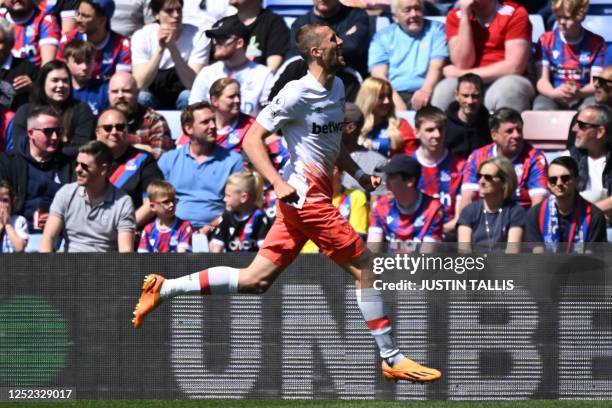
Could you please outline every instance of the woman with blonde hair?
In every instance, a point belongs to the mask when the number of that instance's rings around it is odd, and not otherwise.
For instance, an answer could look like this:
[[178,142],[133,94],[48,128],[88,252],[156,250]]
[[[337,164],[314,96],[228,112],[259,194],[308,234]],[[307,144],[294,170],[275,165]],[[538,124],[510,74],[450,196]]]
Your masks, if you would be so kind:
[[480,199],[470,204],[462,210],[458,222],[458,242],[461,249],[470,249],[472,244],[482,249],[494,250],[501,243],[507,243],[506,252],[518,252],[520,242],[522,241],[525,212],[521,206],[513,200],[514,195],[518,184],[516,174],[512,164],[507,158],[499,156],[490,158],[481,163],[477,171],[477,178],[479,186]]
[[374,150],[387,157],[400,153],[411,155],[417,148],[417,142],[412,128],[407,121],[395,116],[395,106],[392,99],[393,89],[389,82],[382,78],[369,77],[363,82],[357,96],[355,103],[363,112],[365,121],[357,143],[369,150]]

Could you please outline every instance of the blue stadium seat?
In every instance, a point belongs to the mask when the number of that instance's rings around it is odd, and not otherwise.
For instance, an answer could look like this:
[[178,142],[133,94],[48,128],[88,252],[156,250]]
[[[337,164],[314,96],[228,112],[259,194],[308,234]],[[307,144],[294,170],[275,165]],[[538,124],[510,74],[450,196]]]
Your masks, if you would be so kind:
[[612,1],[606,0],[590,0],[589,4],[589,8],[587,14],[590,15],[612,15]]
[[180,119],[181,111],[177,110],[162,110],[157,112],[162,115],[166,120],[170,129],[172,138],[176,140],[181,136],[182,131]]
[[312,0],[264,0],[262,6],[264,8],[270,9],[277,14],[284,16],[298,16],[306,13],[312,9],[313,5]]
[[587,15],[583,23],[584,27],[593,32],[602,36],[606,42],[612,41],[612,15]]
[[529,19],[532,25],[532,43],[537,43],[541,35],[546,31],[544,21],[542,16],[538,14],[530,14]]
[[407,110],[409,111],[396,111],[396,115],[399,117],[404,119],[408,121],[410,125],[414,128],[415,126],[414,118],[415,120],[416,111],[412,110]]

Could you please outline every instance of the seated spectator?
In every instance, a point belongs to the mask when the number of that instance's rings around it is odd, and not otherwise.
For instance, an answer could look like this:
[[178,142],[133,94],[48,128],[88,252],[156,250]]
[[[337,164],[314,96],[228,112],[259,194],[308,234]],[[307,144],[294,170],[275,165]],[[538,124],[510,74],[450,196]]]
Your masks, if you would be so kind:
[[15,195],[11,186],[6,180],[0,180],[0,229],[1,243],[0,252],[5,253],[13,253],[24,252],[27,243],[29,238],[29,234],[27,220],[21,215],[15,214],[13,208],[15,200]]
[[238,13],[224,19],[239,19],[246,27],[249,31],[250,37],[247,48],[247,58],[259,64],[266,65],[270,70],[275,71],[280,67],[283,62],[284,56],[288,50],[290,41],[289,30],[283,18],[270,10],[262,8],[262,0],[231,0],[230,4],[236,7]]
[[235,19],[217,21],[212,29],[206,31],[206,35],[212,39],[214,46],[214,57],[216,62],[203,68],[195,79],[189,99],[190,104],[203,101],[209,102],[210,87],[216,80],[225,77],[235,78],[241,84],[241,112],[255,116],[267,102],[269,93],[273,83],[273,73],[268,67],[248,60],[246,52],[250,35],[245,26],[239,21]]
[[11,137],[12,129],[13,124],[14,112],[11,111],[1,106],[0,107],[0,153],[8,150],[8,146],[12,145]]
[[215,112],[215,122],[217,129],[217,144],[227,149],[233,150],[239,153],[242,149],[242,142],[246,133],[255,120],[252,116],[245,114],[240,111],[240,85],[237,80],[233,78],[226,77],[217,80],[213,83],[210,89],[210,100]]
[[[342,171],[335,165],[332,177],[332,186],[333,192],[332,201],[333,205],[337,208],[343,217],[365,241],[367,237],[369,211],[368,198],[363,191],[356,189],[345,189],[341,182],[342,178]],[[312,240],[308,240],[302,249],[301,253],[315,253],[319,252],[319,248]]]
[[176,196],[176,191],[170,183],[162,180],[153,180],[149,185],[147,189],[150,208],[155,217],[151,222],[144,227],[137,252],[146,253],[180,253],[191,252],[192,248],[192,227],[190,223],[175,216],[177,199]]
[[14,43],[12,49],[12,53],[14,57],[27,59],[38,68],[50,61],[55,59],[60,38],[60,28],[56,19],[53,15],[46,14],[35,5],[34,0],[6,0],[4,3],[5,10],[0,11],[0,16],[6,18],[13,28]]
[[181,114],[181,125],[185,134],[189,137],[190,142],[181,148],[164,153],[158,163],[164,177],[176,188],[178,197],[177,216],[182,219],[189,221],[195,229],[202,233],[208,233],[210,229],[209,225],[223,214],[224,208],[223,200],[225,185],[229,175],[243,170],[241,155],[216,145],[216,128],[214,120],[214,112],[211,106],[204,101],[187,107]]
[[376,151],[387,157],[400,153],[410,155],[417,149],[417,142],[413,130],[407,120],[395,117],[395,108],[392,97],[393,90],[389,82],[383,79],[371,77],[365,80],[359,92],[355,103],[363,112],[365,120],[358,143],[367,149]]
[[96,129],[96,139],[110,148],[113,158],[109,168],[109,180],[116,187],[121,189],[131,197],[135,210],[136,223],[139,228],[143,227],[152,219],[153,215],[150,209],[146,192],[151,181],[163,178],[160,170],[153,156],[130,145],[127,134],[127,122],[124,114],[116,108],[110,108],[100,114]]
[[569,151],[569,155],[578,163],[579,177],[577,189],[582,197],[596,206],[607,214],[612,214],[612,151],[610,147],[610,140],[612,133],[612,110],[604,105],[590,105],[580,110],[572,130],[576,133],[575,144]]
[[606,105],[612,108],[612,66],[608,66],[598,75],[593,75],[594,89],[594,96],[596,103]]
[[74,28],[76,24],[76,17],[79,0],[40,0],[38,3],[38,8],[43,11],[44,14],[50,14],[54,16],[60,27],[62,34],[66,34]]
[[533,110],[569,110],[578,107],[587,98],[592,99],[594,88],[592,77],[599,74],[603,70],[605,53],[605,42],[602,37],[587,30],[581,24],[585,17],[588,9],[588,2],[580,0],[553,0],[552,9],[556,16],[557,24],[554,29],[541,35],[536,50],[536,62],[538,67],[537,78],[537,89],[539,93],[534,100]]
[[150,7],[150,0],[115,0],[116,9],[112,19],[111,20],[111,30],[121,35],[128,38],[132,36],[134,32],[142,28],[143,26],[155,22]]
[[14,202],[14,213],[25,217],[30,231],[42,229],[46,222],[50,206],[55,195],[62,185],[74,181],[74,167],[70,158],[60,152],[60,142],[63,131],[60,119],[55,111],[49,105],[33,108],[28,114],[26,136],[18,141],[13,150],[3,153],[0,157],[0,179],[8,182],[11,186],[16,198]]
[[225,206],[221,221],[213,231],[209,246],[212,253],[226,252],[244,252],[248,251],[257,252],[272,224],[265,212],[261,207],[261,199],[263,192],[263,177],[256,172],[251,173],[244,172],[231,174],[227,181],[224,198]]
[[490,114],[483,104],[484,96],[484,86],[480,77],[474,74],[469,73],[458,78],[457,87],[455,94],[455,100],[449,106],[446,111],[448,119],[445,143],[447,148],[452,152],[466,159],[471,152],[492,142],[490,134],[489,124]]
[[527,209],[543,200],[547,194],[546,183],[546,169],[547,165],[545,155],[523,140],[523,123],[521,115],[512,109],[508,108],[502,108],[493,113],[489,122],[493,142],[472,152],[468,158],[463,171],[461,193],[462,197],[460,207],[463,208],[476,198],[476,194],[480,187],[477,177],[477,171],[481,163],[492,157],[502,156],[510,159],[514,167],[514,172],[518,182],[515,198],[523,208]]
[[[418,188],[418,184],[421,173],[421,167],[417,160],[412,157],[402,154],[398,154],[391,159],[388,164],[381,168],[386,177],[385,183],[387,189],[393,196],[383,195],[376,200],[371,211],[367,240],[370,247],[376,247],[385,242],[391,251],[413,251],[418,243],[427,243],[438,242],[442,240],[443,226],[443,211],[442,204],[436,199],[421,192]],[[431,246],[420,247],[422,252],[429,252],[434,248]]]
[[[343,5],[350,7],[356,7],[368,10],[382,10],[385,12],[393,7],[393,0],[340,0]],[[428,16],[436,16],[445,15],[442,8],[438,8],[437,5],[446,2],[443,0],[423,0],[424,14]]]
[[232,15],[236,13],[235,7],[229,5],[229,0],[207,0],[205,1],[186,1],[183,7],[183,14],[188,22],[193,25],[206,24],[212,20],[211,24],[225,17]]
[[22,58],[14,57],[11,52],[15,40],[13,31],[13,27],[9,21],[0,17],[0,105],[10,109],[14,112],[22,105],[27,103],[33,79],[36,72],[36,67],[26,58]]
[[80,0],[76,20],[76,28],[62,36],[57,57],[63,60],[63,51],[66,45],[76,38],[93,43],[96,49],[95,66],[92,73],[93,77],[107,80],[117,71],[125,71],[130,72],[132,63],[130,45],[130,40],[110,30],[110,23],[116,6],[113,0]]
[[20,107],[15,114],[12,136],[14,147],[26,138],[27,130],[26,122],[30,112],[34,107],[46,106],[50,107],[61,116],[61,126],[64,132],[60,136],[60,146],[64,154],[73,158],[77,155],[80,146],[93,138],[95,126],[95,118],[87,104],[76,100],[73,96],[71,84],[72,80],[70,72],[66,64],[57,59],[46,64],[41,68],[33,85],[30,97],[30,102]]
[[134,76],[141,91],[139,101],[142,105],[159,109],[182,109],[187,106],[191,89],[198,74],[207,63],[210,49],[210,40],[205,36],[205,31],[196,26],[182,23],[182,14],[183,0],[151,0],[151,9],[156,20],[155,23],[147,25],[135,33],[132,41]]
[[523,76],[526,72],[531,50],[531,24],[525,9],[509,0],[481,0],[459,2],[460,7],[451,10],[446,19],[446,34],[451,64],[443,68],[445,78],[435,88],[431,103],[445,111],[453,99],[453,93],[457,85],[457,78],[467,73],[473,73],[479,75],[487,86],[484,103],[490,111],[505,107],[509,107],[520,112],[529,109],[535,92],[530,80]]
[[439,200],[443,206],[444,214],[443,218],[445,234],[454,236],[456,222],[459,215],[456,209],[460,201],[461,177],[465,159],[448,151],[445,147],[445,136],[447,119],[443,111],[431,105],[418,111],[415,117],[416,135],[421,145],[412,156],[420,163],[422,171],[417,187],[423,192]]
[[342,54],[346,61],[346,65],[357,71],[363,79],[367,76],[368,46],[370,39],[370,24],[368,14],[362,9],[344,6],[337,0],[314,0],[313,9],[295,20],[291,27],[290,39],[291,43],[287,58],[300,54],[296,44],[296,37],[299,29],[305,25],[317,23],[331,27],[342,41],[341,46]]
[[55,242],[61,233],[64,240],[64,252],[132,252],[134,248],[135,219],[132,201],[129,196],[109,182],[110,168],[112,161],[112,153],[108,147],[99,141],[91,141],[80,147],[76,162],[77,181],[63,186],[57,193],[51,206],[49,217],[44,229],[40,252],[53,252]]
[[394,6],[394,15],[397,22],[381,30],[377,31],[369,47],[368,60],[368,67],[372,76],[389,80],[394,89],[393,100],[398,110],[417,110],[428,105],[434,88],[442,74],[442,68],[448,55],[443,24],[438,22],[424,19],[424,0],[396,0]]
[[92,43],[76,39],[67,44],[64,50],[64,57],[66,64],[70,71],[72,79],[72,88],[75,99],[88,104],[93,114],[96,116],[108,107],[108,82],[100,79],[91,77],[94,66],[95,49]]
[[458,241],[460,250],[470,250],[473,244],[480,249],[493,250],[500,247],[499,244],[506,243],[506,252],[519,252],[523,234],[525,211],[513,198],[517,185],[517,179],[512,163],[506,157],[490,157],[479,164],[476,175],[478,182],[480,199],[470,204],[462,210],[457,222],[458,230]]
[[607,242],[606,221],[603,212],[594,205],[583,199],[577,192],[577,185],[579,181],[579,172],[577,162],[570,157],[560,156],[553,160],[548,168],[548,187],[551,194],[543,201],[528,211],[525,226],[525,242],[539,243],[534,248],[534,252],[571,252],[585,252],[585,243],[596,242]]
[[127,130],[129,143],[138,149],[143,150],[152,155],[155,159],[159,159],[162,153],[174,148],[174,142],[166,119],[152,108],[144,106],[138,103],[138,89],[136,81],[131,74],[124,72],[118,72],[114,74],[109,83],[109,102],[112,107],[122,112],[126,118],[128,127]]

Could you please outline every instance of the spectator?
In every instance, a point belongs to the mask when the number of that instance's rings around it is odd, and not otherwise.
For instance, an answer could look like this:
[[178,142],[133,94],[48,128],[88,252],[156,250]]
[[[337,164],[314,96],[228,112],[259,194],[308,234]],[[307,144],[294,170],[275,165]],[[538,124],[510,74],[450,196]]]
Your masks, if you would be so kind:
[[595,101],[599,104],[603,104],[608,106],[612,109],[612,66],[608,66],[598,75],[593,76],[594,86],[594,95]]
[[26,137],[27,131],[26,121],[30,111],[36,107],[43,106],[50,106],[60,117],[63,133],[60,138],[62,152],[69,157],[75,158],[78,152],[78,148],[93,137],[95,126],[95,118],[87,104],[76,100],[73,95],[71,84],[72,80],[70,72],[66,64],[58,60],[54,60],[44,65],[38,73],[30,94],[30,102],[20,107],[15,114],[12,137],[15,147]]
[[237,14],[233,16],[227,17],[224,19],[238,19],[245,25],[249,32],[250,36],[248,43],[246,54],[248,59],[257,63],[267,66],[270,70],[275,71],[281,66],[285,55],[288,50],[290,41],[289,30],[283,18],[270,10],[262,8],[262,0],[230,0],[229,4],[237,8]]
[[15,196],[11,185],[6,180],[0,180],[0,229],[1,243],[0,252],[5,253],[11,253],[24,252],[29,236],[27,221],[23,216],[15,214],[13,210],[13,206],[15,201]]
[[227,181],[224,198],[226,208],[222,216],[222,220],[213,231],[210,243],[210,251],[214,253],[225,252],[244,252],[249,251],[254,252],[258,251],[266,235],[272,224],[265,212],[261,207],[261,199],[263,192],[263,177],[256,172],[231,173]]
[[36,72],[36,67],[26,58],[22,58],[14,57],[11,52],[15,40],[13,31],[13,27],[9,21],[0,17],[0,105],[10,109],[14,112],[22,105],[27,103],[33,79]]
[[446,35],[448,43],[451,65],[444,66],[443,73],[446,78],[438,84],[432,97],[432,104],[444,110],[453,101],[453,93],[457,85],[457,78],[469,72],[479,75],[487,86],[484,102],[488,110],[496,110],[502,107],[509,107],[521,112],[530,108],[534,92],[531,82],[523,76],[526,72],[531,50],[531,26],[526,9],[508,0],[489,0],[471,1],[459,1],[460,7],[452,9],[446,17]]
[[[393,196],[383,195],[377,199],[370,214],[370,219],[367,242],[376,246],[386,242],[389,249],[395,251],[414,250],[417,243],[429,243],[441,241],[443,230],[443,211],[442,204],[436,199],[419,191],[417,186],[421,175],[421,167],[417,160],[412,157],[402,154],[398,154],[391,159],[389,163],[380,169],[386,175],[386,188]],[[424,252],[430,252],[434,247],[426,246],[420,249]]]
[[118,34],[110,29],[110,22],[114,14],[115,4],[113,0],[80,0],[76,20],[76,28],[61,37],[58,59],[63,59],[63,48],[74,39],[79,39],[93,43],[96,49],[95,66],[92,75],[103,80],[107,80],[117,71],[125,71],[130,72],[132,63],[130,45],[130,40]]
[[159,253],[180,253],[191,252],[192,248],[192,227],[190,223],[175,216],[177,199],[176,198],[176,191],[170,183],[162,180],[154,180],[148,185],[147,192],[151,211],[155,214],[155,218],[148,224],[144,227],[140,241],[138,252],[150,253],[154,252]]
[[241,112],[251,115],[256,115],[263,106],[267,104],[268,96],[273,83],[273,73],[268,67],[248,60],[246,52],[250,35],[245,26],[236,19],[217,21],[212,29],[206,31],[206,35],[213,39],[215,63],[203,68],[195,79],[189,100],[190,104],[203,101],[209,102],[210,85],[219,78],[228,77],[234,78],[241,84]]
[[126,118],[128,127],[127,130],[129,143],[138,149],[143,150],[152,155],[155,159],[159,159],[162,153],[174,148],[174,142],[166,119],[152,108],[144,106],[138,103],[138,89],[136,81],[131,74],[123,72],[117,72],[112,77],[109,84],[109,102],[112,107],[122,112]]
[[153,156],[130,145],[127,134],[127,123],[125,115],[117,109],[110,108],[100,114],[96,129],[96,139],[111,148],[113,159],[109,169],[109,180],[116,187],[127,193],[131,198],[135,208],[136,225],[140,228],[144,227],[153,217],[146,194],[147,187],[152,180],[163,178],[160,170]]
[[466,160],[450,152],[445,148],[446,116],[443,111],[430,105],[418,111],[415,116],[416,134],[417,138],[420,142],[420,146],[412,156],[421,164],[421,176],[418,183],[418,188],[423,192],[439,200],[443,206],[444,214],[444,231],[448,238],[454,235],[456,222],[459,215],[456,209],[460,200],[461,174]]
[[492,157],[503,156],[511,160],[514,166],[514,172],[518,182],[518,187],[515,198],[525,210],[543,200],[547,194],[546,183],[546,159],[543,153],[523,140],[523,123],[521,115],[511,108],[502,108],[493,113],[489,122],[493,143],[473,151],[468,158],[464,168],[461,192],[462,197],[460,208],[464,208],[469,203],[475,199],[476,193],[480,187],[477,172],[482,162]]
[[44,229],[40,252],[52,252],[57,238],[63,230],[64,252],[132,252],[134,248],[134,238],[135,226],[134,207],[129,196],[108,181],[112,159],[112,153],[109,148],[99,141],[90,141],[79,148],[76,171],[78,181],[63,186],[57,193],[52,203],[49,218]]
[[5,151],[12,142],[10,139],[12,131],[14,112],[11,111],[1,106],[0,107],[0,153]]
[[588,9],[588,0],[553,0],[552,9],[556,16],[557,24],[553,30],[542,34],[537,45],[536,60],[538,66],[537,95],[533,104],[533,110],[567,110],[578,107],[587,98],[592,99],[594,88],[591,77],[599,74],[603,70],[605,53],[605,42],[602,37],[583,28],[581,24],[585,17]]
[[[340,0],[343,5],[351,7],[356,7],[368,10],[383,10],[383,13],[394,7],[392,0]],[[446,15],[442,12],[447,9],[444,5],[440,7],[437,6],[445,1],[437,0],[423,0],[424,14],[428,16],[435,16]]]
[[38,3],[38,8],[43,11],[44,14],[52,14],[60,26],[62,35],[71,31],[76,25],[76,17],[79,0],[40,0]]
[[96,116],[108,107],[108,82],[100,79],[91,77],[94,66],[95,49],[92,43],[76,39],[66,45],[64,52],[64,57],[66,64],[70,71],[72,80],[71,83],[75,99],[88,104],[93,114]]
[[363,113],[365,120],[358,143],[367,149],[376,151],[387,157],[400,153],[410,155],[417,149],[417,143],[413,130],[407,121],[395,116],[395,108],[392,97],[393,90],[389,82],[383,79],[371,77],[365,80],[357,96],[356,103]]
[[146,24],[154,23],[154,19],[150,7],[150,0],[115,0],[116,9],[112,19],[111,20],[111,30],[121,35],[128,38],[132,36],[134,32],[142,28]]
[[183,23],[182,18],[183,0],[151,0],[151,9],[156,20],[154,24],[147,25],[134,34],[132,47],[133,51],[134,76],[141,91],[139,101],[142,105],[159,109],[183,109],[187,104],[192,86],[197,75],[208,62],[210,42],[205,35],[205,31],[193,25]]
[[534,252],[557,252],[558,250],[568,252],[585,252],[585,243],[594,242],[607,242],[605,215],[594,205],[583,199],[577,192],[577,185],[579,181],[579,172],[577,162],[570,157],[560,156],[553,160],[548,168],[548,187],[551,194],[544,201],[533,207],[528,211],[525,225],[525,242],[540,243],[534,247]]
[[51,60],[55,59],[60,37],[60,28],[56,19],[53,15],[45,14],[35,5],[33,0],[6,0],[4,3],[5,10],[0,11],[0,16],[6,18],[13,28],[14,43],[12,49],[12,53],[14,57],[27,59],[38,68]]
[[20,139],[13,150],[6,152],[0,156],[0,179],[5,180],[10,184],[15,194],[13,213],[25,216],[30,231],[42,229],[46,222],[50,206],[55,195],[62,185],[74,181],[74,170],[71,159],[62,154],[59,147],[62,133],[61,120],[53,109],[49,106],[41,106],[33,109],[28,113],[26,137]]
[[313,9],[307,13],[297,18],[292,25],[290,37],[291,42],[288,57],[292,57],[299,54],[296,44],[296,36],[299,29],[304,25],[317,23],[331,27],[342,40],[341,47],[347,66],[357,71],[361,77],[367,77],[368,46],[370,39],[370,26],[368,14],[362,9],[344,6],[337,0],[313,0]]
[[242,171],[242,159],[240,155],[216,145],[216,128],[214,120],[214,112],[211,106],[204,101],[187,107],[181,114],[181,123],[184,133],[188,135],[190,142],[181,148],[170,151],[162,155],[159,161],[159,166],[165,178],[176,188],[179,201],[177,208],[177,214],[179,218],[190,221],[193,226],[201,233],[208,233],[210,229],[209,225],[222,215],[224,208],[223,200],[225,184],[230,174]]
[[393,100],[398,110],[405,110],[410,109],[417,110],[429,104],[434,87],[441,78],[442,68],[448,55],[448,51],[445,40],[444,27],[442,23],[424,19],[424,0],[393,0],[392,5],[397,23],[392,24],[377,32],[369,46],[368,65],[371,75],[389,80],[394,88]]
[[[335,165],[332,177],[332,186],[333,190],[332,203],[339,211],[343,218],[348,221],[355,231],[365,240],[367,239],[369,209],[368,202],[368,198],[363,191],[356,189],[348,189],[343,186],[341,182],[342,178],[342,171]],[[319,248],[312,240],[308,240],[302,249],[301,253],[315,253],[319,252]]]
[[569,150],[569,154],[578,163],[579,177],[577,188],[583,198],[592,203],[607,214],[612,214],[612,151],[610,147],[610,136],[612,132],[612,110],[604,105],[590,105],[580,110],[573,128],[576,136],[574,147]]
[[513,200],[514,193],[517,188],[517,179],[512,162],[504,157],[490,157],[479,164],[476,175],[478,182],[480,199],[470,204],[462,210],[457,222],[458,228],[458,241],[460,249],[469,250],[473,244],[481,249],[493,250],[499,247],[499,243],[507,243],[506,252],[519,252],[523,233],[525,211],[518,203]]
[[196,25],[212,21],[211,24],[225,17],[232,15],[236,13],[235,7],[230,6],[228,0],[208,0],[202,1],[188,1],[184,3],[183,12],[185,18],[190,20],[192,25]]
[[471,152],[492,142],[490,134],[489,124],[490,114],[483,104],[484,96],[484,86],[480,77],[474,74],[469,73],[462,76],[458,79],[457,86],[455,93],[455,100],[449,106],[446,111],[448,122],[445,143],[447,148],[452,152],[466,159]]
[[255,120],[252,116],[245,114],[240,111],[240,105],[241,99],[239,82],[233,78],[226,77],[217,80],[213,83],[210,89],[210,100],[215,112],[215,122],[217,129],[217,144],[227,149],[235,151],[239,153],[242,149],[242,143],[244,136]]

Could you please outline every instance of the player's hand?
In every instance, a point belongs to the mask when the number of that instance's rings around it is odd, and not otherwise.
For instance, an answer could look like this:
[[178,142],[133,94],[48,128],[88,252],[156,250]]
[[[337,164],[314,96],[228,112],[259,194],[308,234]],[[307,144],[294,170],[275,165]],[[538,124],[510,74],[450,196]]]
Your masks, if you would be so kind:
[[16,77],[13,81],[12,85],[15,90],[18,91],[22,89],[28,88],[32,85],[32,81],[31,78],[26,75],[21,75]]
[[381,183],[381,178],[378,176],[366,174],[362,175],[358,181],[361,186],[368,192],[371,192],[375,190]]
[[286,203],[294,203],[299,201],[299,196],[295,188],[283,180],[274,185],[274,189],[277,199],[282,201]]

